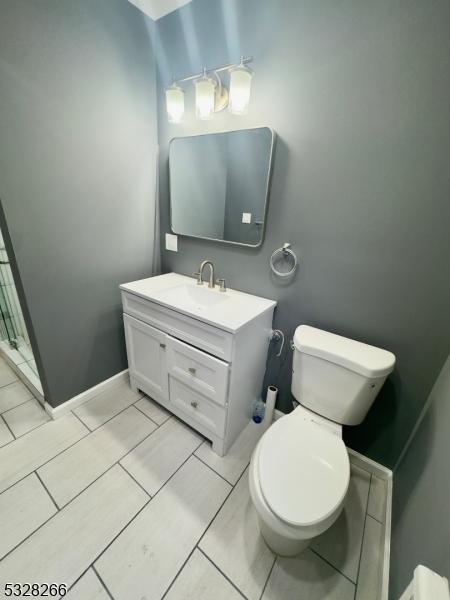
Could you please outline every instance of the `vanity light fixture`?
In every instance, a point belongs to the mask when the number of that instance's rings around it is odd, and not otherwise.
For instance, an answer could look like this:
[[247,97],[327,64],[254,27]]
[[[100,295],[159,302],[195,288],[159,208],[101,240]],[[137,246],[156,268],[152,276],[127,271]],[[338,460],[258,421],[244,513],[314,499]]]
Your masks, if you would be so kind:
[[230,81],[229,104],[229,110],[232,114],[239,115],[243,115],[247,113],[249,104],[251,88],[251,82],[253,75],[253,71],[250,69],[241,61],[239,65],[230,70]]
[[[212,118],[215,112],[219,112],[228,106],[231,113],[235,115],[242,115],[247,113],[248,109],[253,71],[245,66],[254,59],[250,57],[241,57],[240,63],[232,63],[209,69],[204,69],[201,74],[192,75],[175,81],[165,90],[166,100],[166,107],[169,123],[180,123],[184,113],[184,91],[180,85],[187,82],[193,82],[195,89],[195,105],[197,119],[208,120]],[[230,74],[230,93],[223,83],[220,76],[224,71]]]
[[185,107],[184,100],[184,90],[175,83],[173,83],[170,87],[166,89],[165,93],[166,97],[166,105],[168,117],[169,122],[174,123],[180,123],[182,119],[184,112]]
[[194,80],[195,91],[196,117],[202,120],[210,120],[213,116],[215,105],[215,91],[216,83],[206,75],[206,68],[201,78]]

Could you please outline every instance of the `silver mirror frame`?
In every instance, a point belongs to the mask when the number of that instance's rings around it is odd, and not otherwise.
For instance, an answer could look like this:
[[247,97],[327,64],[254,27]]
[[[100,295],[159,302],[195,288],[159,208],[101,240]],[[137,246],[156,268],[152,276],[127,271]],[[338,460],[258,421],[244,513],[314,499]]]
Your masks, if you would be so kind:
[[[250,248],[258,248],[262,246],[265,237],[268,208],[271,187],[273,167],[273,161],[276,138],[276,133],[271,127],[265,126],[254,127],[231,130],[210,132],[185,136],[177,136],[170,139],[169,144],[168,161],[169,181],[168,185],[169,195],[169,208],[170,230],[173,234],[193,239],[200,239],[205,241],[216,242],[238,246],[242,246]],[[172,205],[170,175],[170,147],[175,140],[208,135],[227,133],[231,133],[235,131],[253,130],[255,129],[268,129],[271,134],[271,140],[269,160],[269,165],[267,175],[267,180],[263,212],[263,224],[261,230],[261,240],[256,244],[248,244],[221,239],[191,235],[180,233],[174,230],[172,226]]]

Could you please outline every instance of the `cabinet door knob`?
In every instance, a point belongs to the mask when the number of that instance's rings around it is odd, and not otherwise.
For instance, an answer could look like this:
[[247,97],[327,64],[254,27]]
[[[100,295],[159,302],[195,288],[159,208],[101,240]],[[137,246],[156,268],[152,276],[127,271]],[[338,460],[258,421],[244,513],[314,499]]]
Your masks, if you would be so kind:
[[198,406],[198,402],[193,401],[192,403],[191,401],[191,405],[193,408],[197,408]]
[[196,368],[191,367],[187,369],[189,370],[188,371],[193,375],[197,374],[196,373]]
[[166,344],[162,343],[159,344],[162,349],[165,349],[166,348]]

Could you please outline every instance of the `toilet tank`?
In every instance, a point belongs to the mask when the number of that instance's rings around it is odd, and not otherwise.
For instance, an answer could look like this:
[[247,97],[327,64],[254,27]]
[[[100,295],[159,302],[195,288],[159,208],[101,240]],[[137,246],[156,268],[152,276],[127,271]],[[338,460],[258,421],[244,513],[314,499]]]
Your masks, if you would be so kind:
[[302,324],[295,330],[292,382],[292,392],[297,401],[311,410],[335,422],[345,425],[357,425],[362,422],[389,373],[394,369],[395,357],[391,352]]

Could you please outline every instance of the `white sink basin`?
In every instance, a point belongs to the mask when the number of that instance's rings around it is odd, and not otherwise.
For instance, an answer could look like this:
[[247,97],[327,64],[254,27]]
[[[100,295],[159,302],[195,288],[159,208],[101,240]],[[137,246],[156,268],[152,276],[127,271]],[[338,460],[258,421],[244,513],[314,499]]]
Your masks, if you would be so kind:
[[120,285],[122,290],[136,295],[225,330],[234,333],[259,315],[274,309],[276,302],[228,288],[226,292],[219,292],[219,285],[211,289],[206,284],[198,286],[195,279],[174,273],[170,273]]
[[196,285],[198,284],[188,285],[184,284],[173,287],[159,293],[158,296],[162,301],[175,305],[193,309],[201,310],[204,308],[211,307],[229,300],[229,296],[225,292],[221,292],[217,289],[213,289],[206,287]]

